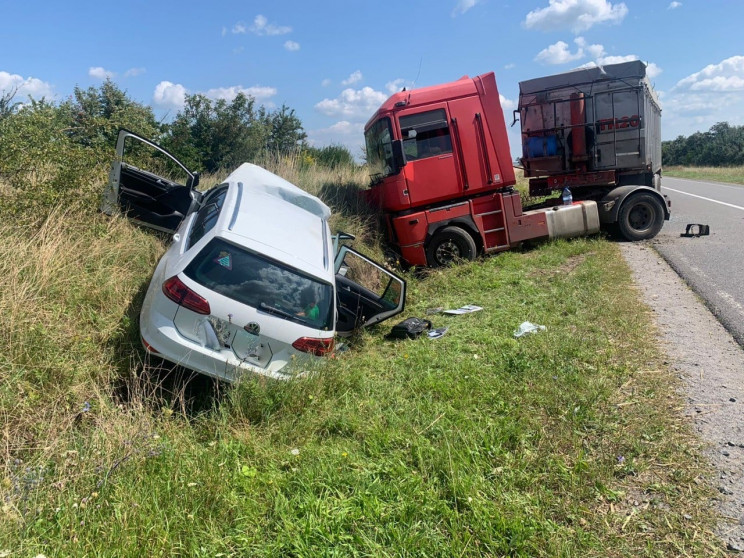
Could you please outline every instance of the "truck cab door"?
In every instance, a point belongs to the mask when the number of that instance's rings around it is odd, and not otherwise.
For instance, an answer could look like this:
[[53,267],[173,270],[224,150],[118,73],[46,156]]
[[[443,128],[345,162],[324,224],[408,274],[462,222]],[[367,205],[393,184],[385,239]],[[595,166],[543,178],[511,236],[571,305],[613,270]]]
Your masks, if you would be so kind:
[[355,329],[378,323],[402,312],[405,304],[406,282],[402,279],[370,259],[346,246],[341,246],[335,260],[337,303],[336,333],[342,336],[350,335]]
[[158,145],[129,131],[121,129],[119,133],[116,148],[116,155],[109,174],[109,181],[105,189],[101,206],[101,212],[110,215],[120,211],[135,223],[157,230],[170,233],[175,232],[183,219],[197,204],[202,195],[194,189],[198,183],[199,177],[167,151]]
[[453,152],[453,143],[452,130],[445,103],[438,103],[426,107],[426,111],[419,108],[403,110],[398,113],[398,124],[400,128],[404,155],[406,164],[403,169],[411,205],[415,207],[454,197],[464,188],[458,168],[458,162]]

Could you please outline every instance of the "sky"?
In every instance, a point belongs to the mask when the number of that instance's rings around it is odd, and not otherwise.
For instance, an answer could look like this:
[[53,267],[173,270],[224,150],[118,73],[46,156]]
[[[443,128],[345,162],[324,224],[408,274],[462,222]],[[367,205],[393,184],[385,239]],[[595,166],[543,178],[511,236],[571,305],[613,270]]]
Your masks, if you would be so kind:
[[[71,95],[75,87],[96,87],[109,77],[134,100],[152,106],[158,119],[169,121],[183,105],[184,95],[197,93],[229,100],[242,90],[272,111],[284,105],[296,111],[313,146],[341,144],[361,158],[365,123],[389,95],[402,89],[432,85],[494,71],[508,125],[512,120],[520,81],[566,71],[589,64],[605,64],[640,59],[648,64],[647,71],[662,103],[662,139],[668,140],[706,130],[719,121],[744,126],[744,1],[740,0],[511,0],[334,0],[322,1],[296,0],[128,1],[0,1],[3,17],[0,26],[0,91],[17,90],[15,100],[24,101],[31,97],[62,101]],[[513,156],[520,152],[518,125],[508,131]]]

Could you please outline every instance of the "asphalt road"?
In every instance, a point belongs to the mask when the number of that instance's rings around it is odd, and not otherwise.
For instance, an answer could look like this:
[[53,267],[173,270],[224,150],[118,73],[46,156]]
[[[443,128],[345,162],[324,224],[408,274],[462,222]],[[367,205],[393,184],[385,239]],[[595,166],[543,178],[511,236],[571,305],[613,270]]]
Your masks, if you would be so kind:
[[[662,181],[662,192],[670,198],[672,215],[653,242],[655,248],[704,301],[720,321],[739,343],[744,347],[744,186],[664,177]],[[689,223],[710,225],[710,235],[697,238],[685,238],[679,237]]]

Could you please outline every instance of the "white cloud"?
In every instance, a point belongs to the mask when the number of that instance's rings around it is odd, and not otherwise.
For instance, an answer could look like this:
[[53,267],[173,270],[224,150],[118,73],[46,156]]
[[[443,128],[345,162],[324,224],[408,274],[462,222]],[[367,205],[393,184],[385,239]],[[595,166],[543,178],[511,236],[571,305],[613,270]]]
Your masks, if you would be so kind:
[[623,3],[618,3],[614,5],[606,0],[549,0],[548,7],[534,10],[528,13],[523,24],[527,29],[536,29],[546,31],[554,31],[560,29],[570,29],[575,33],[587,30],[597,24],[604,23],[620,23],[628,13],[628,7]]
[[351,85],[360,82],[363,78],[362,72],[359,70],[354,71],[349,77],[341,82],[344,86]]
[[321,83],[322,87],[328,87],[332,82],[330,79],[326,78],[327,79],[323,79]]
[[385,85],[385,90],[391,94],[399,92],[404,88],[409,89],[413,87],[413,82],[406,80],[402,78],[399,78],[388,82]]
[[299,51],[300,49],[300,44],[294,41],[289,40],[284,43],[284,48],[288,51],[292,52]]
[[35,99],[40,99],[43,97],[52,98],[54,94],[52,85],[37,78],[28,77],[24,79],[21,75],[0,71],[0,93],[8,93],[15,90],[16,94],[14,100],[21,102],[29,96]]
[[[201,93],[211,99],[218,100],[233,101],[239,93],[252,97],[261,104],[268,107],[272,107],[271,98],[277,94],[277,89],[273,87],[263,86],[259,86],[245,87],[239,85],[235,86],[212,88]],[[154,104],[161,107],[181,109],[184,105],[185,101],[185,97],[190,91],[180,84],[174,84],[168,81],[162,81],[156,86],[153,98]]]
[[238,22],[233,25],[231,32],[234,34],[244,34],[247,32],[247,28],[245,24],[242,22]]
[[171,108],[180,109],[184,106],[185,96],[188,92],[184,86],[180,84],[175,84],[169,81],[161,81],[155,88],[153,96],[153,101],[155,105],[165,108]]
[[273,87],[263,86],[254,86],[245,88],[239,85],[234,86],[208,89],[203,95],[213,99],[223,99],[227,101],[232,101],[240,93],[254,98],[258,101],[264,101],[271,98],[277,94],[277,89]]
[[502,108],[504,111],[516,109],[517,103],[513,100],[507,98],[500,94],[499,95],[500,103]]
[[452,12],[452,18],[465,13],[472,8],[482,0],[458,0],[456,5]]
[[677,1],[673,1],[669,4],[668,9],[671,10],[678,8],[682,6],[682,3]]
[[553,65],[562,64],[578,60],[584,57],[583,49],[580,46],[575,53],[571,53],[568,44],[562,41],[559,41],[551,45],[541,51],[536,55],[535,60],[542,63]]
[[292,28],[288,26],[279,26],[269,22],[265,16],[259,14],[255,17],[253,26],[251,26],[250,31],[259,36],[271,36],[287,34],[291,32]]
[[508,64],[507,63],[504,67],[505,70],[509,70],[515,68],[517,64],[511,63]]
[[140,75],[146,72],[146,69],[143,67],[134,67],[136,68],[131,68],[127,70],[124,74],[124,77],[135,77]]
[[93,78],[103,80],[111,78],[115,76],[115,73],[104,69],[103,67],[90,67],[88,71],[88,75]]
[[319,112],[328,116],[340,116],[348,118],[355,118],[364,119],[369,117],[387,98],[386,94],[372,89],[371,87],[365,87],[357,91],[351,88],[346,89],[335,99],[324,99],[315,105],[315,109]]
[[676,83],[675,89],[703,92],[744,92],[744,56],[738,55],[724,60],[718,64],[712,64],[707,66],[700,71],[692,74]]

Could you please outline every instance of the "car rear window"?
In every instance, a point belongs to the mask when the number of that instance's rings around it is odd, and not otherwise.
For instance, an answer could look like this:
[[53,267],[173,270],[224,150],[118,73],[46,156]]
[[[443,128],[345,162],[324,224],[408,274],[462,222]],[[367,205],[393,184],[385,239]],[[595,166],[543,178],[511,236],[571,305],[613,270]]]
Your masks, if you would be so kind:
[[207,288],[244,304],[287,320],[305,324],[317,329],[332,330],[333,286],[306,275],[291,267],[215,237],[204,247],[184,270],[185,275]]

